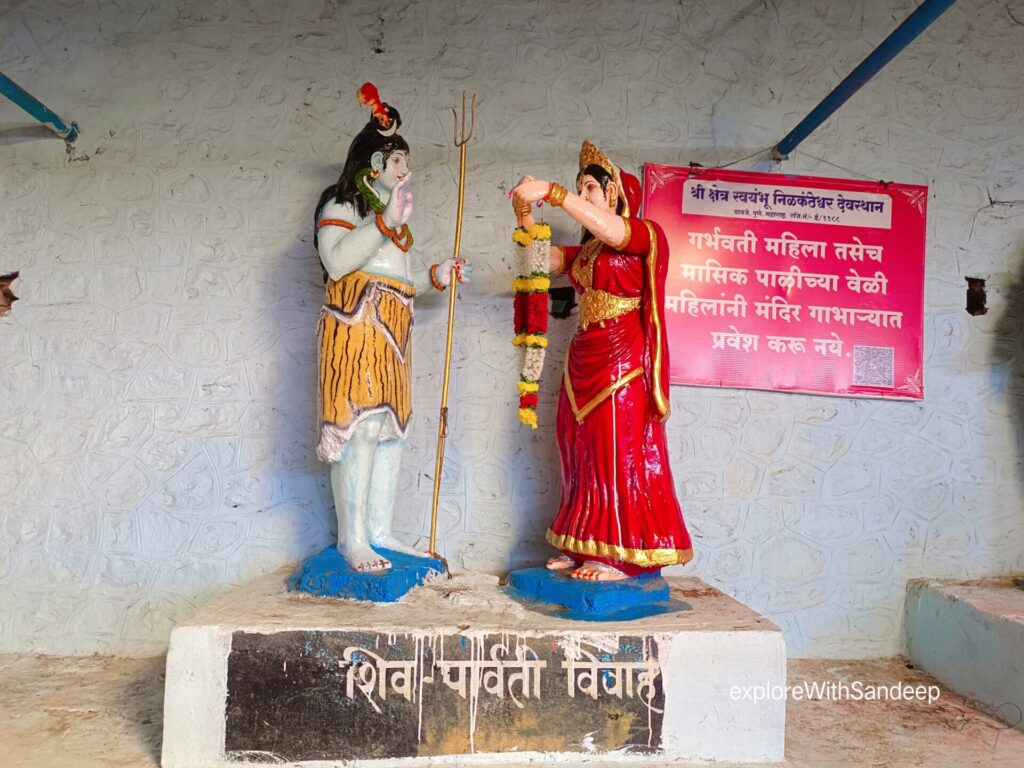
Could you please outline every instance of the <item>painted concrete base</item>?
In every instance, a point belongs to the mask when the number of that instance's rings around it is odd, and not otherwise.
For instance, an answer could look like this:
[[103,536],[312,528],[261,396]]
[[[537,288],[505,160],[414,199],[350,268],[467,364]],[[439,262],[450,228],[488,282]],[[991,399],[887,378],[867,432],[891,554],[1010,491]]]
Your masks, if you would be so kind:
[[786,685],[786,650],[780,629],[729,597],[694,578],[668,578],[672,598],[689,603],[693,609],[626,622],[583,623],[532,611],[505,595],[496,578],[477,574],[431,578],[399,604],[368,605],[284,592],[282,572],[219,599],[173,630],[167,662],[162,765],[166,768],[216,768],[272,762],[303,766],[368,765],[489,765],[531,762],[658,762],[669,760],[763,762],[783,759],[786,703],[777,693]]
[[571,578],[566,570],[551,570],[543,566],[512,571],[508,577],[508,592],[514,598],[542,611],[560,613],[563,617],[587,621],[618,621],[638,619],[675,610],[686,610],[690,606],[680,601],[671,602],[669,585],[660,574],[648,575],[618,581],[589,582]]
[[443,573],[446,568],[440,559],[415,557],[384,548],[376,551],[392,562],[392,568],[380,573],[365,573],[354,570],[335,546],[331,545],[303,562],[289,578],[287,584],[288,590],[296,590],[315,595],[376,602],[396,602],[433,573]]
[[1024,591],[1008,581],[987,581],[963,583],[934,580],[917,580],[909,583],[905,612],[905,638],[908,655],[913,662],[943,683],[970,700],[975,700],[1012,726],[1024,729]]

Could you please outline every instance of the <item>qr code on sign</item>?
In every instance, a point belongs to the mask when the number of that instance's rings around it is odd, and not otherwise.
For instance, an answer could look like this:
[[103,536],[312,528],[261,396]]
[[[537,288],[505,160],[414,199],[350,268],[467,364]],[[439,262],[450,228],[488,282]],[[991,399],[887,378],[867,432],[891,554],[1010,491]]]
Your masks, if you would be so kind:
[[894,384],[894,349],[890,347],[860,346],[855,345],[853,360],[853,381],[855,385],[893,388]]

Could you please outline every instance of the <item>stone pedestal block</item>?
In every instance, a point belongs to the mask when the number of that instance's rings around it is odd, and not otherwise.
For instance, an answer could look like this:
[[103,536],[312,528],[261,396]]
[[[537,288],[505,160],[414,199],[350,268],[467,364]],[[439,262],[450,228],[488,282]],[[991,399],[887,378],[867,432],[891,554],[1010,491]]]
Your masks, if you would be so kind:
[[392,562],[392,568],[382,572],[359,572],[353,569],[335,546],[331,545],[309,558],[300,565],[287,581],[288,589],[301,591],[314,595],[375,602],[396,602],[412,589],[420,584],[432,573],[443,573],[446,565],[439,559],[430,557],[415,557],[381,547],[377,552]]
[[686,610],[690,607],[681,601],[671,602],[669,585],[660,574],[646,575],[619,581],[593,582],[571,578],[567,570],[550,570],[544,566],[512,571],[507,578],[509,594],[537,610],[561,614],[565,618],[593,621],[631,620],[675,610]]
[[492,576],[433,577],[397,604],[354,603],[285,592],[285,571],[219,599],[173,631],[167,665],[163,751],[163,768],[209,768],[273,762],[307,766],[348,765],[487,764],[574,759],[648,764],[668,760],[775,761],[783,758],[785,701],[778,693],[786,684],[786,653],[781,631],[767,620],[695,578],[668,578],[672,599],[688,603],[692,609],[633,620],[595,624],[534,612],[507,596]]
[[1011,580],[991,580],[964,583],[947,580],[917,580],[909,582],[905,613],[906,654],[917,665],[953,690],[980,705],[1012,726],[1024,730],[1024,591]]

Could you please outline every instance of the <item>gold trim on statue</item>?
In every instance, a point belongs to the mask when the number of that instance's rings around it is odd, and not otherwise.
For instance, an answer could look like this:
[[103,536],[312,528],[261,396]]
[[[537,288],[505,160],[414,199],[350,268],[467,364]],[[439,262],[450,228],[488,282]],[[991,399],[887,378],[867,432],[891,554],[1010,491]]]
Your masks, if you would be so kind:
[[655,332],[654,344],[652,386],[652,393],[659,417],[658,421],[663,421],[668,418],[671,409],[668,394],[662,390],[662,345],[663,329],[657,312],[663,298],[657,294],[656,267],[658,257],[657,238],[653,227],[649,221],[642,221],[649,231],[650,243],[647,257],[646,272],[649,295],[648,306],[649,316]]
[[625,386],[643,373],[643,369],[639,367],[622,376],[601,390],[582,408],[578,408],[568,369],[568,355],[567,353],[564,380],[567,396],[577,422],[581,424],[589,414],[606,399],[619,389]]
[[569,535],[559,535],[548,529],[545,539],[558,550],[571,552],[578,555],[610,558],[644,567],[660,567],[685,564],[693,558],[693,549],[648,549],[630,548],[593,540],[581,540]]
[[580,300],[579,327],[585,331],[589,325],[616,318],[635,310],[640,306],[641,301],[640,297],[623,297],[612,294],[603,290],[590,288],[584,291]]
[[555,207],[561,207],[569,191],[563,186],[557,183],[551,183],[549,191],[547,195],[547,199],[550,204]]

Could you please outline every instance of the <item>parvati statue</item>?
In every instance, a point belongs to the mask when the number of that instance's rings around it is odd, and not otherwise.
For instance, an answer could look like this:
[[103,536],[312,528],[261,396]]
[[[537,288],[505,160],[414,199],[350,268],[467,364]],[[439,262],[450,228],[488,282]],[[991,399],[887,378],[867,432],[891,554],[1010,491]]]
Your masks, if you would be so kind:
[[691,560],[691,543],[674,489],[664,425],[669,414],[668,351],[664,325],[663,298],[669,253],[665,235],[657,223],[639,218],[641,191],[639,180],[615,167],[600,149],[584,141],[574,193],[553,182],[525,176],[512,191],[518,225],[517,236],[527,243],[537,232],[531,206],[543,200],[564,211],[584,228],[580,246],[550,246],[547,269],[552,275],[565,273],[580,296],[579,327],[569,345],[558,401],[556,431],[562,471],[561,495],[557,515],[547,531],[547,541],[564,554],[547,562],[550,569],[571,569],[574,578],[597,581],[620,580]]

